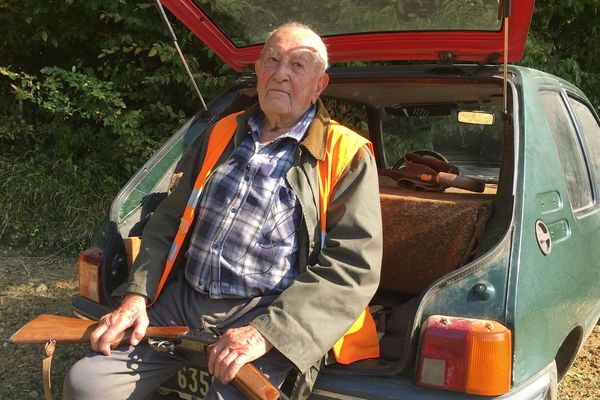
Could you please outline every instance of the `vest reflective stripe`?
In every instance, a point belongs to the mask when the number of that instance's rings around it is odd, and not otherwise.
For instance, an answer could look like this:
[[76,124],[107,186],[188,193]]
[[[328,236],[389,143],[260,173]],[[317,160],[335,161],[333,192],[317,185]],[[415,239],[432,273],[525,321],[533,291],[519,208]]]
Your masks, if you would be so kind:
[[205,157],[202,167],[195,182],[192,192],[183,213],[178,231],[176,235],[168,256],[163,273],[159,282],[156,293],[152,302],[148,307],[154,303],[162,290],[167,279],[170,273],[191,225],[192,225],[196,206],[203,188],[215,165],[223,153],[237,129],[236,116],[242,112],[228,116],[218,121],[213,128],[209,139]]
[[[318,161],[319,181],[319,203],[321,239],[321,248],[325,248],[327,209],[333,195],[337,181],[345,171],[359,149],[367,145],[373,155],[373,149],[371,143],[366,139],[331,119],[326,151],[325,160]],[[347,332],[334,345],[332,349],[337,362],[343,364],[348,364],[365,358],[378,358],[380,354],[376,326],[367,306]]]
[[[366,139],[335,122],[331,119],[325,159],[318,162],[319,180],[319,191],[321,242],[323,248],[325,240],[327,207],[337,182],[359,149],[367,144],[373,153],[372,144]],[[202,190],[216,163],[221,156],[237,129],[236,116],[241,113],[236,113],[225,117],[215,124],[210,136],[204,162],[184,211],[179,228],[173,243],[152,304],[161,292],[193,221],[195,209]],[[379,357],[378,337],[373,319],[367,307],[346,333],[333,347],[334,356],[339,363],[346,364],[362,359]]]

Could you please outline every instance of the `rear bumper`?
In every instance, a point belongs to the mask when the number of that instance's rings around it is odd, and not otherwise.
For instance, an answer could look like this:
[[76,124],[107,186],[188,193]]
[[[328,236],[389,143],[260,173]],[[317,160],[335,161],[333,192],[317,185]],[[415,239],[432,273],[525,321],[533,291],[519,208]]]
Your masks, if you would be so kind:
[[500,400],[544,400],[553,383],[556,382],[556,369],[553,362],[534,376],[504,395],[496,397],[482,396],[476,396],[459,393],[423,388],[414,384],[412,378],[404,377],[397,378],[393,377],[366,377],[331,375],[324,373],[320,375],[310,399],[314,400],[337,399],[345,399],[349,400],[358,399],[386,399],[453,400],[469,400],[474,399],[489,400],[493,399]]

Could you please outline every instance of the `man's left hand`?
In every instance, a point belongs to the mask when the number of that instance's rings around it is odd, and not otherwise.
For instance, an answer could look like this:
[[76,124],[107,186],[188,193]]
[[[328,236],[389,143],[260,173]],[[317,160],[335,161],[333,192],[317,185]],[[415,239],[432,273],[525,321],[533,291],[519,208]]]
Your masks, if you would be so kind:
[[242,366],[257,359],[265,354],[273,348],[272,344],[252,326],[248,325],[238,328],[234,328],[227,330],[217,342],[210,348],[208,365],[209,371],[212,374],[224,384],[226,384],[234,378]]

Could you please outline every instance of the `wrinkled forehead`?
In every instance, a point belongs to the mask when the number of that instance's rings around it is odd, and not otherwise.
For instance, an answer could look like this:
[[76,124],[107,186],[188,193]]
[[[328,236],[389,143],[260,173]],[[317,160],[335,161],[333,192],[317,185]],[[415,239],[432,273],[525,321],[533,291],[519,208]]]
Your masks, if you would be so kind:
[[300,30],[284,29],[274,33],[265,44],[262,53],[265,55],[287,56],[297,58],[319,61],[319,56],[317,48],[319,45],[319,38],[314,36],[307,32]]
[[276,46],[266,46],[263,51],[263,55],[267,57],[270,56],[275,56],[279,58],[286,57],[292,59],[297,59],[308,62],[319,62],[319,58],[318,53],[315,48],[308,46],[299,46],[288,48],[284,48]]

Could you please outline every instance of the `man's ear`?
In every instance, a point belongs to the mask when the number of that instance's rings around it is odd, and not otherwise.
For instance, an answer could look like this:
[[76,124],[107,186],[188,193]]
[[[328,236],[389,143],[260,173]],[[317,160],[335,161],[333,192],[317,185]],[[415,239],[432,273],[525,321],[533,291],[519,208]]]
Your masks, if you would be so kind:
[[313,104],[316,103],[317,99],[327,86],[329,82],[329,77],[327,73],[323,72],[321,76],[318,80],[316,89],[312,100]]

